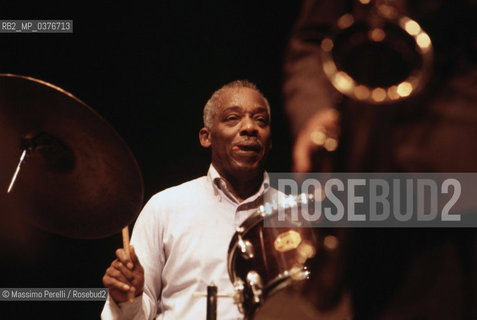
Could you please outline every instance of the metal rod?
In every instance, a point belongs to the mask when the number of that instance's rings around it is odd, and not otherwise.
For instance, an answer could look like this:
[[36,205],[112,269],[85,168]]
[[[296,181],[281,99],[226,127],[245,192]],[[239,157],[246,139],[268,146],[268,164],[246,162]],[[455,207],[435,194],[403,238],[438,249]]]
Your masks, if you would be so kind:
[[[234,294],[228,293],[218,293],[217,296],[217,298],[233,298],[234,296]],[[198,292],[194,292],[192,295],[193,298],[202,298],[207,297],[207,294],[205,293]]]
[[207,287],[207,309],[206,320],[216,320],[217,318],[217,286],[215,286],[213,282]]
[[7,192],[7,194],[10,193],[16,180],[17,176],[24,161],[25,157],[27,153],[27,149],[24,149],[20,157],[20,159],[17,166],[12,178],[9,186]]

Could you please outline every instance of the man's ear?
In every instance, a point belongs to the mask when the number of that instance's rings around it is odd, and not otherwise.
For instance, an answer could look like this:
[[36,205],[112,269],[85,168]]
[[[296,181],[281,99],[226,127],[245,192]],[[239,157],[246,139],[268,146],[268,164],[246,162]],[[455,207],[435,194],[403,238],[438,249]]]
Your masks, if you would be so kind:
[[205,148],[209,148],[211,145],[210,134],[210,130],[204,127],[199,132],[199,136],[200,144]]

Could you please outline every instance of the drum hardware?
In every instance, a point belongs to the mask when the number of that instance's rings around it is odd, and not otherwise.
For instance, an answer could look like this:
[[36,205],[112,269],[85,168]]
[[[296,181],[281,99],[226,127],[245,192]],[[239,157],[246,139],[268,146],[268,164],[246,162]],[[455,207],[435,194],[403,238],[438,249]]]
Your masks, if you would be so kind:
[[208,286],[207,287],[207,301],[206,316],[206,320],[216,320],[217,318],[217,287],[213,282]]
[[[217,297],[220,298],[233,298],[234,296],[234,294],[228,293],[217,293]],[[207,293],[195,292],[192,295],[192,297],[196,298],[200,298],[207,297]]]
[[193,298],[207,298],[207,305],[206,320],[217,320],[217,298],[235,298],[235,294],[222,293],[218,293],[216,285],[212,281],[207,287],[207,293],[197,292],[193,293]]
[[292,278],[294,280],[303,280],[307,279],[310,275],[310,271],[308,271],[306,266],[296,266],[294,267],[293,267],[289,270],[284,271],[283,273],[278,276],[279,281],[280,280],[288,278]]
[[233,284],[234,288],[234,292],[233,299],[234,297],[234,302],[237,306],[239,310],[239,312],[243,314],[245,311],[243,307],[244,301],[244,297],[243,293],[245,289],[245,284],[243,280],[239,278],[237,278],[234,282]]
[[7,190],[7,193],[10,193],[12,189],[18,175],[20,171],[22,164],[26,161],[25,158],[30,155],[31,149],[23,149],[22,154],[21,152],[20,158],[10,183]]
[[[295,209],[297,205],[307,205],[310,201],[312,204],[315,200],[315,196],[312,194],[306,194],[305,193],[295,196],[291,195],[281,198],[279,204],[276,199],[271,199],[271,201],[259,206],[257,212],[263,219],[275,213],[279,210]],[[301,223],[302,222],[298,221],[293,223],[296,227],[300,227]]]
[[274,247],[277,251],[281,252],[285,252],[291,250],[296,249],[302,241],[302,239],[299,233],[293,230],[290,230],[285,232],[278,235],[275,239],[274,243]]
[[243,240],[240,234],[238,236],[238,245],[242,254],[242,258],[243,257],[246,259],[250,259],[254,257],[254,251],[253,246],[251,242],[247,240],[243,241]]
[[302,267],[297,267],[291,270],[290,275],[290,277],[294,280],[302,281],[303,280],[307,280],[310,278],[311,272],[306,268],[308,267],[304,266]]
[[[323,71],[331,83],[339,92],[352,99],[374,105],[379,105],[392,103],[409,98],[421,91],[429,79],[432,71],[433,59],[433,46],[430,37],[417,22],[406,16],[399,15],[394,2],[389,0],[378,0],[369,5],[369,1],[361,1],[352,13],[343,14],[337,21],[333,35],[325,38],[321,41],[321,55]],[[391,83],[376,84],[379,76],[368,83],[357,79],[357,74],[346,70],[350,60],[360,59],[359,53],[362,49],[361,55],[371,55],[363,53],[365,49],[385,52],[389,51],[401,56],[402,60],[409,64],[411,69],[406,77],[400,76]]]
[[[306,265],[302,267],[294,267],[290,270],[285,271],[277,276],[273,281],[268,284],[266,289],[260,276],[256,271],[251,271],[247,273],[247,279],[245,284],[242,280],[237,280],[234,284],[235,293],[234,296],[234,303],[237,305],[239,312],[245,314],[246,319],[253,318],[253,314],[265,303],[267,298],[270,297],[281,290],[291,286],[310,279],[311,272],[307,269]],[[251,301],[254,303],[250,306],[246,303]],[[265,289],[268,292],[265,294]]]
[[71,170],[74,166],[74,157],[72,151],[63,143],[57,138],[43,132],[31,137],[27,135],[21,138],[20,149],[22,152],[19,161],[6,193],[10,193],[18,176],[22,165],[24,164],[34,151],[39,152],[42,156],[49,160],[44,164],[46,165],[45,169],[54,172],[62,173]]
[[[309,280],[311,274],[308,264],[315,255],[317,243],[315,233],[317,229],[309,228],[304,228],[305,224],[292,222],[289,218],[283,221],[287,224],[274,227],[264,227],[264,222],[268,219],[276,219],[281,209],[287,215],[296,209],[301,210],[314,202],[314,196],[310,194],[303,194],[296,196],[285,196],[278,201],[274,199],[261,205],[258,210],[243,222],[234,235],[230,243],[228,254],[228,263],[229,275],[234,287],[234,301],[241,313],[248,319],[254,318],[261,308],[272,295],[288,287],[301,286],[301,282]],[[253,256],[243,254],[247,240],[254,252]]]
[[[266,216],[271,214],[274,210],[277,210],[278,206],[277,202],[275,201],[271,201],[273,202],[268,202],[264,204],[266,205],[260,205],[258,211],[258,213],[260,213],[262,217],[266,217]],[[243,228],[242,229],[243,231]]]
[[262,302],[263,298],[262,293],[263,295],[263,283],[261,278],[259,274],[255,271],[250,271],[247,273],[246,280],[246,284],[248,285],[252,292],[253,297],[253,301],[255,304],[259,304]]

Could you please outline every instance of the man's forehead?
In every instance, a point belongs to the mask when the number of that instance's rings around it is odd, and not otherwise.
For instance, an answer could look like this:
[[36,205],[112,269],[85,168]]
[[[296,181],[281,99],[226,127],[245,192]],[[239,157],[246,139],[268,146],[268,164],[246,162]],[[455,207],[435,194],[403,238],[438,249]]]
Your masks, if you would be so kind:
[[[225,106],[220,110],[224,113],[231,112],[240,112],[244,111],[245,108],[241,106],[233,105],[229,106]],[[258,113],[268,113],[268,109],[260,104],[256,104],[258,105],[252,105],[253,110],[248,110],[255,114]]]
[[223,110],[235,107],[252,106],[256,108],[263,108],[267,111],[265,100],[261,93],[254,89],[250,88],[242,87],[236,88],[228,88],[223,91],[220,95],[218,100],[219,104],[219,109]]

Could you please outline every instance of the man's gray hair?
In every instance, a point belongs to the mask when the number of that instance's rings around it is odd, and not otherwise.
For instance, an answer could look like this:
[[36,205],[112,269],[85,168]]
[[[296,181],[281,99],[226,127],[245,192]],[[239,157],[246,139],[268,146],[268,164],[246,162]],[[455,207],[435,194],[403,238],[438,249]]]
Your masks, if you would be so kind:
[[207,102],[204,108],[203,112],[203,116],[204,128],[211,129],[216,112],[217,108],[217,102],[221,94],[226,90],[232,88],[249,88],[257,91],[263,98],[266,104],[267,111],[270,119],[271,117],[271,113],[269,103],[265,97],[255,84],[247,80],[236,80],[226,84],[219,89],[214,92]]

